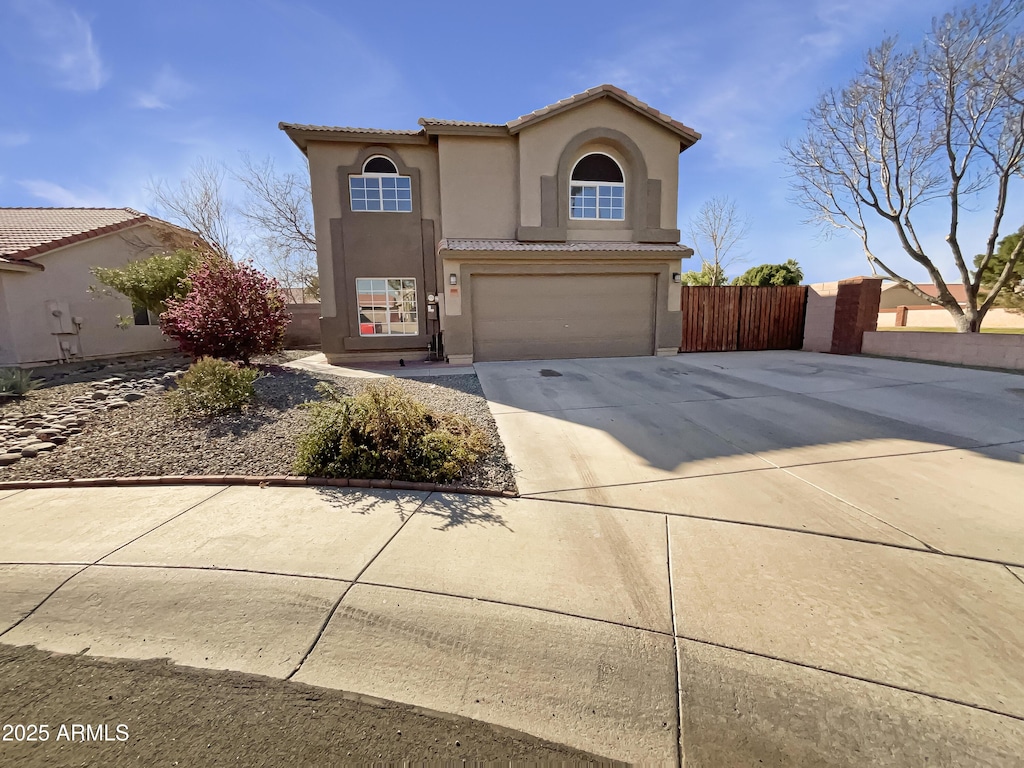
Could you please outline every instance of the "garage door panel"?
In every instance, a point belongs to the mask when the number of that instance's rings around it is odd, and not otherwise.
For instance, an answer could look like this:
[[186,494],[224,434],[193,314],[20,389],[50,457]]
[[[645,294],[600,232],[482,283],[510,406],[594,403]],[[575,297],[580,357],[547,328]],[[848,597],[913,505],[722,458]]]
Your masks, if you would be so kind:
[[480,275],[472,277],[474,356],[477,361],[647,355],[654,352],[654,307],[656,284],[654,275],[627,275]]

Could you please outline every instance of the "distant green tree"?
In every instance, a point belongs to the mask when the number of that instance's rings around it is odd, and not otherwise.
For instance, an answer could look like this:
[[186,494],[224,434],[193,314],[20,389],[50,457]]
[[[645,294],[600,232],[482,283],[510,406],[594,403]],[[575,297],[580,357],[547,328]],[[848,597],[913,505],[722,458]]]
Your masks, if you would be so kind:
[[[173,298],[182,299],[188,291],[186,275],[204,256],[196,250],[179,249],[170,253],[158,254],[148,258],[130,262],[124,268],[92,268],[92,274],[103,286],[127,297],[135,308],[143,308],[158,315],[166,310],[166,302]],[[89,291],[105,292],[93,285]]]
[[692,286],[721,286],[726,284],[727,280],[723,268],[707,262],[705,262],[700,271],[690,271],[682,273],[682,284]]
[[751,286],[772,286],[799,285],[803,279],[803,273],[796,260],[788,259],[784,264],[763,264],[751,268],[732,281],[732,285]]
[[[989,288],[998,281],[1009,261],[1018,247],[1024,234],[1024,226],[1015,233],[1008,235],[1000,241],[997,250],[988,261],[983,270],[979,281],[980,285]],[[994,305],[1013,308],[1024,308],[1024,260],[1017,260],[999,293]],[[976,270],[981,268],[985,259],[984,254],[974,256],[974,265]]]

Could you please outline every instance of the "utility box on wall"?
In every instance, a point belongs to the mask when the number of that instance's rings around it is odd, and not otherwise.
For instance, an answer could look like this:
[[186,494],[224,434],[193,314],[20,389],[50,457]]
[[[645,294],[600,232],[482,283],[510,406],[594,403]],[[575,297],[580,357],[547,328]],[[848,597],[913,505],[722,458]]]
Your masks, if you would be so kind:
[[68,303],[54,300],[45,301],[45,307],[51,334],[71,334],[75,333],[75,329],[69,307]]

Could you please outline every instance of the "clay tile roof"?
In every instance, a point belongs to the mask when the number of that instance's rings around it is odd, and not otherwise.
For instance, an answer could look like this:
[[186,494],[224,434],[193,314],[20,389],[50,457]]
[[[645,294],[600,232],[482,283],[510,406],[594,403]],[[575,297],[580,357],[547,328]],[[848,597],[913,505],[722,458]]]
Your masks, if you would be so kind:
[[80,241],[106,234],[151,220],[149,216],[129,208],[0,208],[0,255],[6,262],[16,262],[44,252]]
[[288,130],[318,132],[345,133],[371,134],[378,135],[420,135],[422,130],[407,130],[385,129],[343,126],[327,126],[285,123],[283,122],[278,124],[281,130]]
[[470,127],[495,128],[506,128],[505,124],[473,121],[451,120],[432,118],[419,118],[418,123],[424,127],[437,126]]
[[631,252],[644,251],[691,253],[691,248],[677,244],[661,243],[643,243],[615,241],[574,241],[558,243],[525,242],[513,240],[443,239],[438,243],[438,251],[472,251],[511,252],[534,251],[604,252],[609,251],[620,252]]
[[603,97],[610,97],[634,109],[666,127],[679,135],[685,148],[690,146],[701,138],[701,134],[646,104],[622,89],[609,84],[603,84],[566,98],[511,121],[506,124],[511,133],[516,133],[528,125],[535,123],[578,105]]

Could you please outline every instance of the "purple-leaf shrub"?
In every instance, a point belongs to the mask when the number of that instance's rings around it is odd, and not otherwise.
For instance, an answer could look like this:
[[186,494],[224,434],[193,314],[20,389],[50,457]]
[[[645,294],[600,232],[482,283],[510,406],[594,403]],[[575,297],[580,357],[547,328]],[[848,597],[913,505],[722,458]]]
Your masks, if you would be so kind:
[[167,310],[160,315],[161,331],[176,341],[183,352],[194,357],[210,356],[247,362],[253,355],[270,353],[281,349],[290,319],[285,307],[285,297],[278,282],[246,263],[237,263],[225,258],[204,259],[187,274],[191,287],[184,298],[167,300]]

